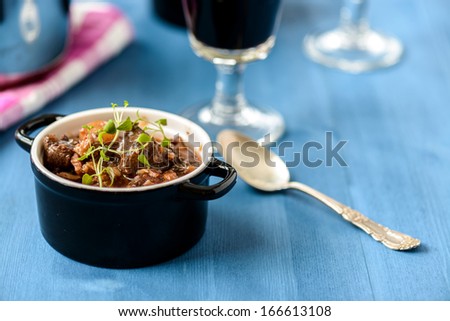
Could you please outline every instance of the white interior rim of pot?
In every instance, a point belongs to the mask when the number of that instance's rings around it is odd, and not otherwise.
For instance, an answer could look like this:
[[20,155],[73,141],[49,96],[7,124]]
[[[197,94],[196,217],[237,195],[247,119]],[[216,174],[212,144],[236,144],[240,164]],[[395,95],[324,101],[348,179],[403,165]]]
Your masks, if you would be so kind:
[[[194,141],[200,143],[200,151],[197,147],[196,150],[202,159],[200,166],[190,173],[173,180],[148,186],[132,187],[102,187],[87,185],[78,182],[74,182],[56,175],[46,168],[43,163],[43,138],[49,134],[54,134],[59,138],[65,134],[70,135],[78,132],[81,127],[89,122],[100,120],[106,120],[113,119],[113,108],[104,108],[92,109],[67,115],[44,128],[35,138],[32,145],[30,153],[32,161],[40,172],[52,180],[63,185],[75,188],[103,192],[139,192],[158,189],[177,184],[188,180],[203,172],[212,156],[212,145],[204,146],[211,143],[211,139],[204,129],[186,118],[174,114],[159,110],[141,107],[129,107],[125,109],[124,116],[125,120],[129,115],[132,121],[137,118],[136,113],[139,109],[139,115],[143,118],[153,121],[163,118],[167,118],[167,126],[163,128],[168,132],[167,136],[172,137],[171,131],[179,134],[185,142],[188,134],[194,134]],[[123,110],[119,106],[116,110]],[[176,125],[177,126],[171,127],[171,123]]]

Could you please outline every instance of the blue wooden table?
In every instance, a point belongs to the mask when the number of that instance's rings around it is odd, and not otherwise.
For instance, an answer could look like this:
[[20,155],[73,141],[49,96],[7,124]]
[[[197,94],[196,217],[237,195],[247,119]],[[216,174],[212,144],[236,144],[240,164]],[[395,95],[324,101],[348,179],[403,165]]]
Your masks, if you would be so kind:
[[[75,262],[54,251],[44,240],[39,230],[32,175],[28,155],[17,146],[13,139],[14,127],[0,134],[0,296],[1,300],[450,300],[450,98],[450,3],[445,0],[422,1],[418,0],[371,1],[369,17],[374,27],[396,35],[403,41],[407,51],[401,63],[393,68],[356,76],[325,68],[310,62],[302,52],[301,41],[306,33],[316,28],[334,26],[337,22],[340,2],[336,1],[286,0],[276,46],[267,60],[249,65],[246,75],[246,92],[251,100],[276,107],[286,119],[287,132],[282,141],[293,141],[295,147],[287,149],[283,158],[288,161],[309,141],[324,143],[326,132],[332,132],[334,141],[348,140],[340,154],[349,166],[324,165],[312,168],[303,164],[290,168],[292,176],[357,209],[381,223],[422,239],[423,245],[413,252],[397,252],[387,249],[316,201],[294,191],[275,194],[261,194],[240,181],[226,197],[210,203],[207,230],[202,240],[189,252],[169,262],[141,269],[119,270],[96,268]],[[70,113],[128,99],[132,105],[153,107],[176,112],[213,95],[215,71],[211,64],[196,57],[190,49],[185,30],[166,25],[154,17],[149,0],[115,1],[132,20],[137,32],[136,41],[119,56],[106,64],[64,95],[46,106],[40,113]],[[322,150],[309,157],[325,157]]]

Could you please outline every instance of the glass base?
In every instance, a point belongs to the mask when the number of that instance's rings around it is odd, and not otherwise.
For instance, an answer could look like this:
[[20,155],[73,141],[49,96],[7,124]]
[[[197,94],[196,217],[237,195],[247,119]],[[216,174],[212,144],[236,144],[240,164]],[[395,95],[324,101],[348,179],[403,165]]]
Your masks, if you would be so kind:
[[[256,141],[263,143],[277,140],[283,135],[285,128],[284,121],[281,115],[276,111],[270,108],[263,108],[250,105],[241,106],[239,113],[218,113],[212,108],[211,103],[202,105],[191,107],[180,114],[203,127],[208,133],[213,141],[215,141],[219,132],[225,129],[232,129],[240,132]],[[268,133],[271,137],[266,137]]]
[[403,46],[397,39],[380,34],[368,28],[363,31],[345,30],[343,27],[326,32],[306,35],[304,42],[304,49],[307,55],[314,61],[329,67],[336,68],[353,73],[358,73],[388,67],[397,63],[401,58],[403,51]]

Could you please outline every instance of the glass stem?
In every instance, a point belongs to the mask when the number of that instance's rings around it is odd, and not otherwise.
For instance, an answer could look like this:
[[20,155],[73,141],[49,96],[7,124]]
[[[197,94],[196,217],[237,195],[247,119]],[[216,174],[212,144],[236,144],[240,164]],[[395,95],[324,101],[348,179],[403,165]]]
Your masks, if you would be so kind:
[[341,10],[341,18],[340,16],[341,24],[341,28],[348,32],[358,33],[362,33],[366,31],[369,27],[367,18],[367,14],[368,0],[344,0],[344,4]]
[[246,104],[243,88],[243,73],[245,69],[245,64],[228,65],[216,64],[217,73],[216,88],[215,96],[212,101],[212,112],[223,117],[232,117],[239,113]]

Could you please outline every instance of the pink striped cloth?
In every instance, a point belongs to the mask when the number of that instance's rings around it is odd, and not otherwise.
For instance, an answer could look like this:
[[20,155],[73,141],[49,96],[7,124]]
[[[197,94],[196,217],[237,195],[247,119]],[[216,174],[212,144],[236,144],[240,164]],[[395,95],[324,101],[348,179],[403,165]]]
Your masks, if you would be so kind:
[[103,63],[122,51],[134,39],[134,31],[131,24],[119,9],[111,4],[103,3],[74,3],[71,8],[71,22],[69,46],[60,64],[42,77],[35,81],[0,91],[0,130],[4,130],[21,119],[39,110],[47,103],[65,92]]

